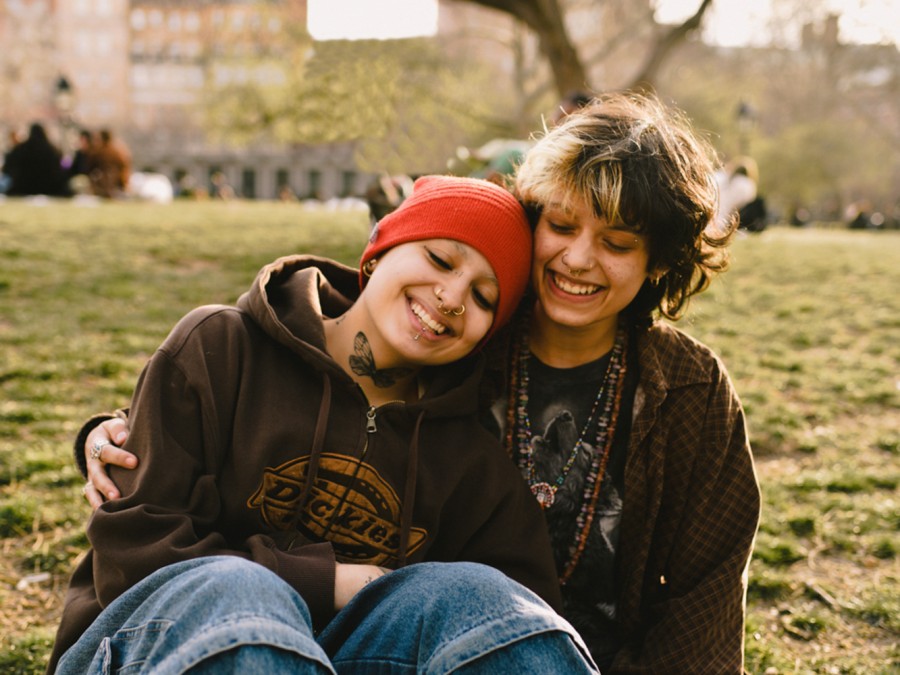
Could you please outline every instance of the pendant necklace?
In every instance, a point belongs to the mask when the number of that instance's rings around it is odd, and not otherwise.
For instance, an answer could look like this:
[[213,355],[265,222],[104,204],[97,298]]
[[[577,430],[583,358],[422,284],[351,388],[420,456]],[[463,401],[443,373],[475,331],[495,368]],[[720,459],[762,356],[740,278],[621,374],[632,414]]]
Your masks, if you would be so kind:
[[528,362],[532,356],[529,349],[527,323],[523,321],[518,348],[513,350],[506,427],[506,446],[514,457],[540,507],[547,510],[554,504],[556,493],[563,484],[578,456],[584,440],[599,410],[595,443],[595,453],[585,479],[581,510],[576,519],[576,536],[570,551],[570,559],[560,579],[563,585],[571,575],[583,552],[592,523],[606,465],[610,452],[621,401],[626,371],[627,331],[623,326],[618,329],[607,369],[587,420],[559,476],[552,480],[541,479],[536,473],[531,427],[528,411],[529,376]]

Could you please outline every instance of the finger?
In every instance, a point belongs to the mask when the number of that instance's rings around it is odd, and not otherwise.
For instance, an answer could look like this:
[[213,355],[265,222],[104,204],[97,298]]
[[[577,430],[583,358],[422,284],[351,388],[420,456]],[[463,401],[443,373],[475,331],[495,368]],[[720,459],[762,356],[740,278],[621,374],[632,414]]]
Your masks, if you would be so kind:
[[96,510],[105,501],[91,481],[88,481],[82,490],[83,494],[87,500],[92,510]]
[[115,484],[109,476],[104,465],[98,461],[94,461],[89,464],[88,469],[88,477],[90,486],[87,489],[86,496],[90,494],[95,493],[100,503],[108,499],[114,499],[119,498],[120,494]]
[[[121,449],[128,437],[130,431],[126,420],[114,418],[103,422],[100,426],[113,445],[104,446],[100,459],[103,463],[116,465],[125,468],[132,469],[137,466],[137,457],[131,453]],[[102,436],[97,439],[88,439],[96,442],[106,440]]]
[[92,430],[86,438],[83,450],[86,462],[89,467],[92,462],[102,462],[102,450],[107,447],[111,442],[106,428],[101,424]]
[[127,451],[112,445],[103,445],[102,452],[100,458],[100,463],[107,465],[113,465],[129,469],[134,469],[137,465],[137,457],[133,454]]
[[105,421],[99,425],[105,432],[108,440],[115,445],[120,447],[123,446],[128,436],[128,426],[125,420],[118,418],[112,418]]
[[127,424],[122,420],[116,419],[103,422],[90,432],[86,439],[84,448],[86,464],[89,469],[94,465],[101,464],[112,464],[131,469],[137,467],[137,458],[131,453],[116,447],[127,438]]

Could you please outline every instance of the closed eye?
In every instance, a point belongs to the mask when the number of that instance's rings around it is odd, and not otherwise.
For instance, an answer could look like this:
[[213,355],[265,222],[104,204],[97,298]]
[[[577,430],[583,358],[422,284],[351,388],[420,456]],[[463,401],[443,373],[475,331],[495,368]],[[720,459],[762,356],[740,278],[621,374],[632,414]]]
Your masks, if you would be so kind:
[[452,271],[453,267],[451,263],[439,255],[435,253],[426,247],[426,251],[429,257],[433,264],[442,269],[448,271]]
[[604,245],[611,251],[615,253],[628,253],[641,247],[642,242],[641,238],[628,231],[618,231],[606,235],[603,239]]
[[[474,286],[471,291],[475,303],[484,310],[492,313],[496,311],[496,300],[491,298],[491,294],[487,294]],[[424,247],[430,261],[439,269],[443,271],[453,271],[455,268],[453,262],[427,247]]]
[[605,240],[605,244],[607,248],[614,252],[619,253],[626,253],[632,251],[634,248],[634,244],[624,244],[609,240]]
[[558,223],[548,220],[548,225],[551,230],[556,233],[563,234],[572,234],[576,229],[572,226]]
[[495,302],[490,299],[477,288],[472,290],[472,294],[475,301],[482,309],[491,312],[496,311]]

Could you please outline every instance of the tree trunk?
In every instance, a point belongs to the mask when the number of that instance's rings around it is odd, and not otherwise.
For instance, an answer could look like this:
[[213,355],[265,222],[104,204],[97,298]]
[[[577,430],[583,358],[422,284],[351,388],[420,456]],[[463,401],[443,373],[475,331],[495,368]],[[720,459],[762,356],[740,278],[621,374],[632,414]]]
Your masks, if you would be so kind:
[[564,16],[558,0],[460,0],[505,12],[524,23],[537,35],[541,52],[547,58],[554,77],[555,86],[560,97],[573,90],[589,88],[589,83],[584,66],[565,28]]

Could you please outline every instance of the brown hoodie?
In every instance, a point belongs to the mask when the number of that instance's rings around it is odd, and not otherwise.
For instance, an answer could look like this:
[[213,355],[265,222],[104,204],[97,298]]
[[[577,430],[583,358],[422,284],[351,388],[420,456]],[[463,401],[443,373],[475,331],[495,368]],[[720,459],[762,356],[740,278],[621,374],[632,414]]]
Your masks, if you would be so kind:
[[425,392],[420,401],[370,407],[360,388],[326,352],[322,318],[341,315],[358,296],[357,270],[313,256],[291,256],[265,267],[236,305],[197,308],[180,321],[143,370],[132,401],[127,449],[140,457],[137,471],[112,470],[123,498],[104,503],[87,525],[91,549],[74,573],[50,664],[51,673],[58,659],[111,601],[155,570],[181,560],[224,554],[249,558],[277,573],[303,596],[319,628],[333,616],[335,561],[395,567],[422,561],[474,561],[494,566],[538,593],[555,608],[560,608],[559,588],[542,514],[514,466],[475,416],[482,357],[424,371]]

